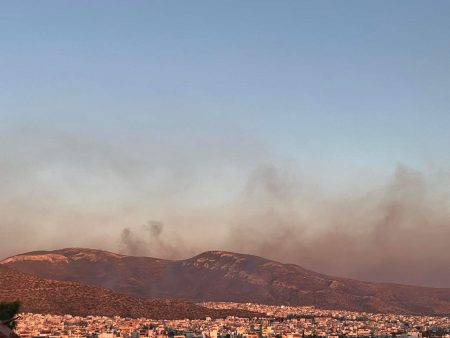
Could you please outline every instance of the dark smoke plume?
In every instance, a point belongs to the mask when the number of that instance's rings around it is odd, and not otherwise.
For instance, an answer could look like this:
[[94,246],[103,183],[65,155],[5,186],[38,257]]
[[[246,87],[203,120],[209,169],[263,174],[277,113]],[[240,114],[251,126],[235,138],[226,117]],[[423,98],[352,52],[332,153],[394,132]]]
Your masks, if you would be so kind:
[[[3,240],[0,252],[2,258],[29,251],[67,247],[88,247],[162,258],[185,258],[206,250],[230,250],[256,254],[281,261],[294,263],[325,273],[362,279],[450,287],[450,174],[442,169],[428,169],[421,172],[400,165],[391,177],[381,183],[385,170],[373,170],[368,174],[380,181],[367,180],[359,185],[358,177],[341,178],[342,172],[328,167],[322,174],[313,163],[287,163],[251,143],[243,147],[240,141],[233,144],[218,142],[214,147],[184,144],[179,150],[179,142],[161,145],[157,139],[144,145],[119,146],[66,133],[20,129],[0,134],[0,186],[1,235]],[[152,222],[139,226],[128,226],[147,220],[148,214],[166,224]],[[260,162],[276,164],[256,167]],[[337,182],[344,182],[348,185],[336,186]],[[349,163],[349,174],[355,172]]]
[[182,252],[185,253],[187,251],[183,242],[175,237],[169,240],[162,237],[164,226],[163,222],[153,221],[148,221],[147,223],[134,230],[127,228],[123,229],[120,236],[119,250],[123,253],[135,256],[149,256],[162,257],[170,259],[174,259],[182,257]]
[[373,191],[362,197],[336,200],[322,198],[315,206],[308,205],[309,196],[301,188],[301,184],[274,167],[259,168],[251,177],[240,202],[226,246],[233,250],[248,252],[288,262],[292,262],[326,273],[369,280],[388,281],[450,287],[450,199],[435,182],[426,179],[423,174],[400,165],[387,185],[381,189]]
[[[255,254],[285,262],[295,263],[314,270],[333,275],[376,281],[387,281],[444,287],[450,287],[450,244],[450,197],[445,186],[446,175],[428,176],[404,166],[398,166],[394,174],[385,185],[360,196],[350,193],[345,199],[340,195],[333,198],[319,191],[314,191],[291,171],[273,166],[262,166],[253,171],[239,197],[223,212],[225,236],[216,236],[219,240],[201,245],[194,250],[176,236],[165,236],[163,223],[151,221],[137,229],[123,229],[121,236],[121,251],[133,255],[146,255],[167,258],[185,258],[205,250],[221,249]],[[215,227],[214,219],[204,218],[204,227]]]

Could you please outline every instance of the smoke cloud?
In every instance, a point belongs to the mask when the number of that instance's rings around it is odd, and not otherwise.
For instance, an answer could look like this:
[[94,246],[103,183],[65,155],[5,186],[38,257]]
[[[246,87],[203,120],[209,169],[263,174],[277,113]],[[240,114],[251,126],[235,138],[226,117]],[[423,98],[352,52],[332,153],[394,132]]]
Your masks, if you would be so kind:
[[0,222],[3,242],[0,251],[2,257],[34,250],[68,247],[90,247],[133,255],[175,259],[187,258],[206,250],[227,250],[255,254],[288,263],[295,263],[322,273],[362,279],[445,287],[450,287],[450,175],[447,171],[432,169],[416,170],[399,164],[389,176],[385,173],[353,177],[349,174],[337,184],[345,172],[332,167],[322,171],[312,162],[285,161],[256,143],[240,139],[235,145],[229,140],[220,140],[206,146],[199,142],[170,143],[152,142],[128,145],[122,140],[119,145],[96,139],[81,138],[67,133],[31,132],[1,134],[0,183]]
[[[124,228],[121,233],[119,244],[119,251],[122,253],[135,256],[147,256],[162,257],[170,259],[175,259],[187,254],[189,254],[189,250],[186,247],[185,243],[174,235],[169,239],[164,238],[162,234],[165,225],[161,222],[155,221],[148,221],[147,223],[136,229]],[[190,253],[193,254],[193,249]]]
[[300,184],[282,174],[274,167],[260,168],[253,173],[244,192],[227,245],[234,250],[249,252],[287,262],[297,263],[315,270],[341,276],[350,276],[367,280],[390,281],[446,287],[450,286],[450,252],[449,248],[450,228],[450,202],[441,174],[435,183],[419,172],[400,165],[385,186],[358,197],[334,199],[320,198],[312,205],[307,204],[310,199],[301,189]]

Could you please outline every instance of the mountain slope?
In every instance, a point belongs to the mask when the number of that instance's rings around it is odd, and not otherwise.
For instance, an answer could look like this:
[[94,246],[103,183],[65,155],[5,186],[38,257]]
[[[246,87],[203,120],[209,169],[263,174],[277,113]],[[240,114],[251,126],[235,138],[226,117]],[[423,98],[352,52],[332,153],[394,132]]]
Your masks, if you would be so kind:
[[359,311],[424,314],[450,314],[450,289],[441,289],[399,285],[395,284],[362,282],[349,279],[332,277],[313,272],[292,264],[284,264],[255,256],[219,251],[207,252],[186,260],[173,261],[144,257],[125,256],[98,250],[72,248],[53,251],[33,252],[8,258],[0,264],[22,271],[53,279],[78,281],[101,286],[116,291],[142,297],[182,298],[192,300],[205,300],[251,302],[272,304],[310,305],[326,308],[345,309]]
[[78,282],[60,281],[46,279],[14,270],[0,265],[0,301],[12,301],[18,299],[22,302],[21,311],[28,312],[79,315],[83,316],[92,315],[101,315],[110,316],[119,315],[125,317],[143,317],[157,319],[199,319],[207,317],[225,317],[229,315],[238,315],[244,317],[258,315],[247,311],[219,310],[212,310],[190,303],[173,300],[164,300],[146,299],[120,294],[97,286],[87,285]]

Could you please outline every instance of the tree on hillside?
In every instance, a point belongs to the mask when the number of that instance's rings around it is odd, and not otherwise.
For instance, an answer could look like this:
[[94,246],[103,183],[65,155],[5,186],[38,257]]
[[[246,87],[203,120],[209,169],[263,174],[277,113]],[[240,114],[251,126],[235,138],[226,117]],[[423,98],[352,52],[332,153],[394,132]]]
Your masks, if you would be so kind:
[[4,322],[8,322],[5,324],[12,329],[16,326],[16,322],[15,318],[16,318],[20,308],[20,301],[15,301],[13,302],[0,302],[0,321]]

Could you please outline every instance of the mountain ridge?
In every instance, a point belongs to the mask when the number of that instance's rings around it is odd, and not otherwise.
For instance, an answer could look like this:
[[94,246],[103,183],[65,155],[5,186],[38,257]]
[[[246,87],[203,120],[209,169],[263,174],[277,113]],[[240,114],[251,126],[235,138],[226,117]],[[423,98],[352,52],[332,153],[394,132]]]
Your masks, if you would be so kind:
[[450,289],[434,288],[387,283],[366,282],[340,277],[335,277],[315,272],[294,264],[285,264],[254,255],[242,254],[226,251],[207,251],[185,260],[168,260],[149,257],[128,256],[100,250],[76,248],[67,248],[53,251],[35,251],[5,258],[0,264],[45,278],[68,281],[75,281],[103,287],[118,292],[138,297],[155,298],[174,298],[195,301],[231,301],[286,305],[311,305],[327,309],[339,309],[372,312],[387,312],[413,314],[450,314]]

